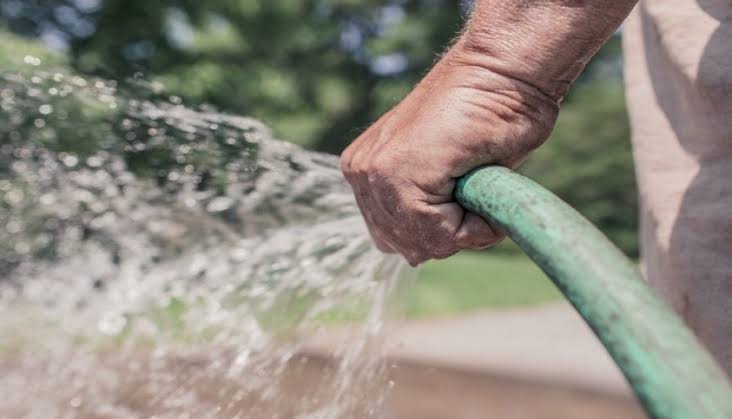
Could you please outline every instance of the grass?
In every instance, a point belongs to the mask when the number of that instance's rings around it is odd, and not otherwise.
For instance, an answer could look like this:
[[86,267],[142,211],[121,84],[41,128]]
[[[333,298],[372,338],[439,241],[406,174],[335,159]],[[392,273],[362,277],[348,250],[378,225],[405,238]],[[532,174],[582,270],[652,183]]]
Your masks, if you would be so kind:
[[[480,309],[500,309],[531,306],[547,302],[561,300],[562,296],[553,284],[530,259],[518,251],[511,251],[506,244],[502,248],[479,252],[462,252],[446,260],[429,262],[422,266],[413,278],[403,278],[398,290],[392,298],[392,311],[397,317],[410,319],[439,316],[447,316]],[[324,324],[338,324],[362,321],[371,306],[366,301],[349,301],[343,304],[319,314],[316,319]]]
[[561,299],[561,294],[539,269],[524,254],[493,251],[464,252],[443,261],[428,262],[420,271],[416,280],[400,293],[403,302],[399,304],[408,318],[446,315],[483,308],[504,308],[535,305],[541,303]]

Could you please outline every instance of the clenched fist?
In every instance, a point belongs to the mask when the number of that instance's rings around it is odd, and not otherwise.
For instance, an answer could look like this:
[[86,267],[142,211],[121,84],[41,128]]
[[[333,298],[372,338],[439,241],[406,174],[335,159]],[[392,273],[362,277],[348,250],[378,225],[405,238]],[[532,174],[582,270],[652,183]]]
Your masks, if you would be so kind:
[[544,142],[552,130],[558,110],[558,103],[535,87],[492,70],[475,58],[476,52],[467,51],[459,42],[442,58],[420,84],[400,103],[375,123],[346,149],[341,158],[342,170],[353,188],[356,198],[376,245],[384,252],[400,252],[413,266],[432,258],[445,258],[463,249],[479,249],[498,243],[504,235],[477,215],[465,211],[454,201],[453,192],[456,179],[479,166],[495,164],[514,168],[535,148]]
[[467,213],[453,200],[455,180],[478,166],[493,164],[514,168],[535,148],[544,142],[553,128],[561,99],[592,56],[613,33],[635,5],[636,0],[590,0],[578,1],[556,0],[529,1],[521,0],[476,0],[472,15],[465,31],[455,44],[405,99],[361,135],[342,155],[342,169],[352,187],[375,242],[382,251],[402,253],[413,266],[431,258],[445,258],[462,249],[486,247],[499,241],[502,233],[475,215]]

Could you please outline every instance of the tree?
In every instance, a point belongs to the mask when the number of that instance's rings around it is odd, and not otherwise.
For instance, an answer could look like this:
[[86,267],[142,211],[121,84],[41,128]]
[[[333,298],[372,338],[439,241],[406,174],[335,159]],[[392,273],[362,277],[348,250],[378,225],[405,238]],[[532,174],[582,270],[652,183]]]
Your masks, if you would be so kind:
[[[3,15],[10,28],[25,34],[44,35],[44,29],[69,45],[72,65],[79,71],[118,80],[140,72],[163,82],[171,93],[182,97],[190,105],[209,103],[221,110],[258,117],[274,127],[276,133],[284,138],[325,151],[338,152],[365,126],[405,94],[459,30],[461,25],[461,9],[459,0],[209,0],[204,2],[191,0],[54,0],[51,7],[41,7],[38,2],[21,3],[10,0],[0,0],[0,5],[15,4],[13,16]],[[87,29],[73,31],[74,26]]]

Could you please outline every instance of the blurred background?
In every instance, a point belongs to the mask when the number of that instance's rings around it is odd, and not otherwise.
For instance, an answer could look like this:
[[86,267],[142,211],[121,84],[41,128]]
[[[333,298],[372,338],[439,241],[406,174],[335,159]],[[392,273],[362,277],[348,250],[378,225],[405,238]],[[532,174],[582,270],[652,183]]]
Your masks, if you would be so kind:
[[[139,78],[164,84],[166,91],[182,100],[187,106],[213,108],[223,112],[256,117],[272,127],[276,137],[315,150],[337,154],[368,125],[401,99],[429,68],[439,54],[459,32],[469,12],[470,1],[443,0],[0,0],[0,63],[4,69],[27,66],[22,57],[29,55],[41,58],[41,67],[68,66],[75,72],[115,80]],[[562,197],[602,229],[630,257],[638,257],[636,194],[623,94],[620,40],[616,35],[595,57],[565,102],[554,136],[522,167],[523,172]],[[526,304],[558,296],[554,291],[510,243],[484,257],[464,254],[445,262],[428,265],[409,309],[413,314],[459,310],[481,306]],[[485,286],[476,270],[488,263],[499,273],[511,271],[513,280],[494,292],[474,293],[474,286]],[[448,288],[440,278],[446,275],[455,278]]]
[[[366,127],[406,95],[460,31],[469,14],[470,1],[447,0],[0,0],[0,70],[8,72],[65,68],[69,73],[118,81],[118,94],[124,97],[128,80],[143,81],[169,100],[196,109],[251,116],[271,127],[275,137],[317,151],[338,154]],[[592,61],[565,101],[552,139],[532,155],[521,171],[563,198],[593,222],[630,257],[638,258],[636,189],[622,84],[620,34],[612,38]],[[546,332],[556,331],[559,340],[574,339],[575,333],[561,334],[581,324],[563,309],[531,312],[538,304],[562,300],[558,291],[515,245],[507,243],[487,252],[466,252],[444,261],[427,263],[403,303],[406,319],[446,318],[477,309],[520,309],[532,314],[494,321],[528,332],[539,316],[557,320]],[[76,103],[68,100],[68,127],[81,127],[68,142],[68,148],[83,147],[83,136],[93,136],[93,115],[72,108]],[[591,347],[601,359],[599,376],[610,374],[614,383],[623,381],[608,371],[602,349]],[[602,401],[587,406],[609,405],[608,417],[628,411]],[[581,353],[572,352],[566,362],[583,365]],[[529,398],[540,394],[531,384],[520,389]],[[455,324],[444,323],[436,329],[455,330]],[[56,113],[63,111],[64,101],[56,101]],[[566,404],[577,407],[577,397],[571,396]],[[25,135],[42,135],[42,130],[30,130]],[[501,381],[490,384],[498,395]],[[582,328],[583,342],[593,340]],[[142,171],[148,161],[135,162]]]

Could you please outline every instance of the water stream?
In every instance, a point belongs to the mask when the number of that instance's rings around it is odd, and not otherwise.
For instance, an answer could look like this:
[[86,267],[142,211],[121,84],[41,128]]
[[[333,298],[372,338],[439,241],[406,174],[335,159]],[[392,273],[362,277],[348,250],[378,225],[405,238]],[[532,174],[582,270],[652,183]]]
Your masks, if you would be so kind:
[[[57,71],[31,70],[0,72],[0,275],[0,418],[275,418],[330,419],[384,417],[381,404],[388,388],[377,346],[393,288],[405,269],[400,259],[382,255],[373,248],[350,191],[339,172],[337,157],[305,151],[274,138],[264,125],[252,119],[182,106],[180,98],[166,96],[162,87],[138,78],[120,83]],[[301,350],[314,330],[359,317],[358,332],[337,362],[301,356]]]

